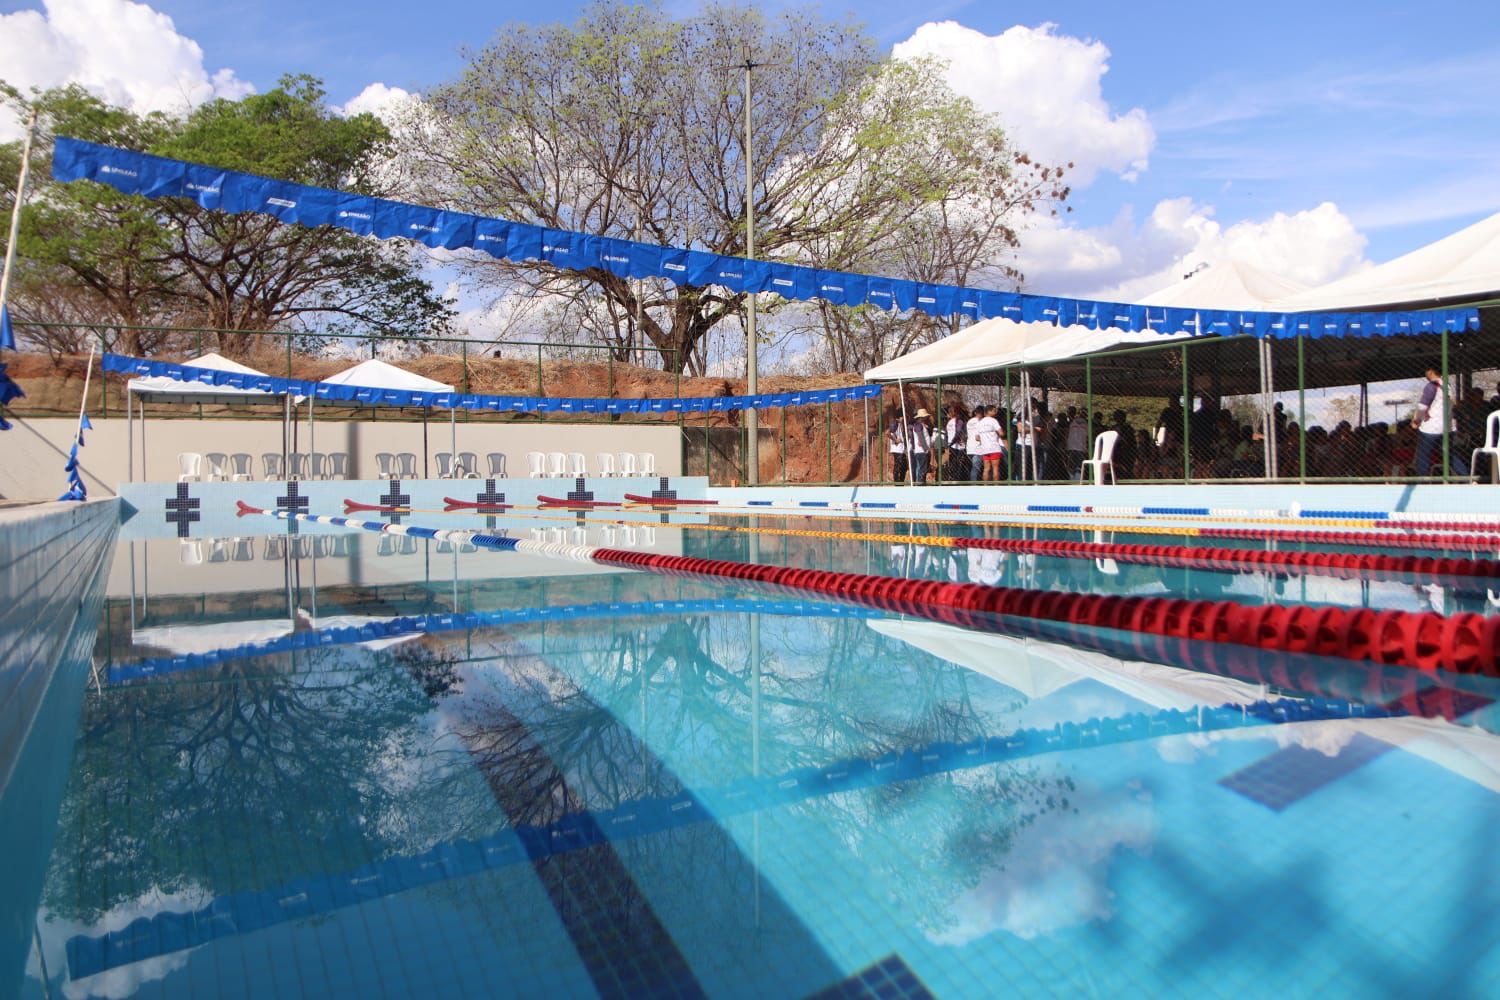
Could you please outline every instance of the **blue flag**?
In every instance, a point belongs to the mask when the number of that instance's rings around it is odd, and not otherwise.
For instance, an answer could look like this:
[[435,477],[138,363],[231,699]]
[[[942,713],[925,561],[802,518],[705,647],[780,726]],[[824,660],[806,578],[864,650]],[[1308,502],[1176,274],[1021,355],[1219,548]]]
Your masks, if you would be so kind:
[[80,430],[93,429],[93,426],[86,412],[82,416],[80,426]]
[[16,350],[16,344],[12,326],[8,311],[8,306],[2,306],[0,310],[0,350]]

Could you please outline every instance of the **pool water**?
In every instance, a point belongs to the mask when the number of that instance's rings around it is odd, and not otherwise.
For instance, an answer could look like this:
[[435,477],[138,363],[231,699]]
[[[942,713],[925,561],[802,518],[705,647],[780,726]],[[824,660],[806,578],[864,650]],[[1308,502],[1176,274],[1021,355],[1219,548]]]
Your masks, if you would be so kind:
[[[123,543],[96,650],[101,677],[86,693],[24,996],[334,995],[713,996],[1488,996],[1500,989],[1500,862],[1492,832],[1500,818],[1496,682],[1296,656],[1265,664],[1206,645],[1163,663],[1159,648],[1130,635],[997,619],[981,632],[769,588],[532,560],[420,539],[399,552],[383,537],[302,527],[294,536],[233,541]],[[1013,529],[695,516],[657,524],[635,544],[714,558],[1060,590],[1494,612],[1484,581],[1367,580],[1190,570],[910,545],[885,534],[1004,533]],[[515,517],[512,533],[556,526]],[[879,530],[880,542],[833,535]]]

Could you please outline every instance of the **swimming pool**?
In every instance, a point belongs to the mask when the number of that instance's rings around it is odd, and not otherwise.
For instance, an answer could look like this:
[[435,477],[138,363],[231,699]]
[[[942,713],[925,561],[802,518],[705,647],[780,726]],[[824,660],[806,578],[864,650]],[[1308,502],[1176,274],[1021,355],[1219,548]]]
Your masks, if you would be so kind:
[[[40,913],[25,995],[339,994],[831,996],[1494,994],[1500,886],[1490,831],[1500,816],[1500,754],[1493,678],[1161,637],[1078,622],[974,613],[966,625],[793,588],[679,573],[644,572],[434,539],[262,519],[236,538],[127,540],[117,554],[95,656],[103,671],[87,692]],[[1143,554],[1062,556],[933,540],[1186,545],[1192,537],[870,518],[732,517],[708,513],[515,511],[487,518],[412,514],[410,523],[473,528],[493,537],[957,584],[1201,601],[1494,615],[1494,580],[1441,573],[1155,564]],[[1454,556],[1454,551],[1390,548],[1389,555]]]

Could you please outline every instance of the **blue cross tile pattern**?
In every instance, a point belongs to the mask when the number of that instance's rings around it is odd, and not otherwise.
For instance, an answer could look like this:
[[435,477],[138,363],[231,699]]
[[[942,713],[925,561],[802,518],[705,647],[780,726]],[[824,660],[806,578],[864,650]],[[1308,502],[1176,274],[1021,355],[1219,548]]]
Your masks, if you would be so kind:
[[659,484],[658,488],[653,490],[650,495],[652,499],[661,499],[674,500],[679,498],[676,490],[669,487],[669,477],[663,476],[659,478]]
[[[390,482],[389,491],[378,498],[382,506],[410,508],[411,498],[409,494],[401,492],[401,481],[393,478]],[[403,515],[399,513],[383,512],[381,516],[387,519],[391,524],[400,524]]]
[[310,498],[300,495],[299,488],[299,482],[295,480],[286,481],[286,494],[276,499],[276,508],[299,512],[307,512],[310,505]]
[[596,498],[593,491],[585,488],[585,478],[579,477],[575,479],[575,487],[566,494],[566,499],[573,501],[592,501]]
[[475,502],[480,505],[477,509],[482,512],[493,506],[498,508],[505,504],[506,498],[505,493],[497,490],[497,484],[494,478],[485,479],[485,490],[475,495]]
[[189,495],[188,483],[177,483],[175,496],[165,500],[165,522],[176,525],[178,538],[189,538],[190,524],[201,520],[201,500]]
[[1335,756],[1330,757],[1319,751],[1297,746],[1285,747],[1221,779],[1219,784],[1279,813],[1317,790],[1356,771],[1391,749],[1390,744],[1358,733]]
[[898,954],[893,954],[842,981],[810,995],[806,1000],[919,1000],[932,1000],[933,995]]

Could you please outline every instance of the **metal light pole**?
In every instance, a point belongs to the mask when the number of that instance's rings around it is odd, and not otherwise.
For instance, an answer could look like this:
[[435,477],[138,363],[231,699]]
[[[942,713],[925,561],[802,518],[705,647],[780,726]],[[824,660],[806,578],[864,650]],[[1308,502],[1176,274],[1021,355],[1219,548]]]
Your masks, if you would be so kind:
[[[751,121],[752,71],[758,64],[752,63],[747,51],[744,63],[745,172],[746,258],[753,260],[755,256],[755,227],[753,203],[752,137]],[[752,291],[748,296],[747,325],[747,393],[752,396],[758,394],[758,347],[756,327],[756,295]],[[746,483],[751,486],[758,485],[758,410],[752,407],[747,409],[746,429],[748,437]]]

